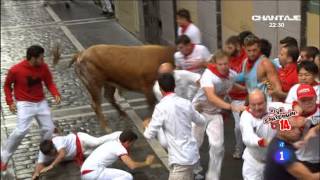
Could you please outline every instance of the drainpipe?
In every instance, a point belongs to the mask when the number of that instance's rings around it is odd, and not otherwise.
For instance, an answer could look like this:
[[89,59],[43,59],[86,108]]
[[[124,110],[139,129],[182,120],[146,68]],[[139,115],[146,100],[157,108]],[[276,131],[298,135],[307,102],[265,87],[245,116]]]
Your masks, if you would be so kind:
[[222,24],[221,19],[222,19],[221,14],[221,0],[216,0],[216,19],[217,25],[216,23],[217,33],[217,46],[218,48],[222,48],[222,26],[221,22]]

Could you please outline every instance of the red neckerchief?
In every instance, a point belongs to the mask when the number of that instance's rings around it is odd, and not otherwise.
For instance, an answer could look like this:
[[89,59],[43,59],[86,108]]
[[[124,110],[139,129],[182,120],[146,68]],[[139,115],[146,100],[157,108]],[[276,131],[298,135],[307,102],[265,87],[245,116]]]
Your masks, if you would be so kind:
[[174,93],[175,92],[164,92],[163,97],[167,96]]
[[315,81],[311,84],[311,86],[315,86],[320,85],[320,83]]
[[306,117],[308,117],[316,113],[316,112],[318,108],[319,110],[320,106],[318,103],[316,107],[313,111],[312,111],[308,113],[302,113],[301,116]]
[[79,166],[81,167],[84,161],[84,158],[82,149],[80,141],[78,136],[75,132],[76,138],[76,157],[75,155],[74,159]]
[[222,74],[219,72],[214,64],[208,64],[207,68],[214,74],[218,76],[219,78],[228,79],[229,79],[229,71],[227,75]]
[[191,23],[189,22],[185,25],[183,25],[179,26],[181,27],[181,34],[184,34],[188,28]]
[[244,48],[242,48],[239,55],[234,57],[230,57],[229,60],[230,64],[230,68],[237,72],[237,73],[241,72],[242,68],[242,64],[245,59],[247,58],[246,51],[245,52]]
[[191,53],[192,55],[193,50],[194,52],[195,44],[192,43],[192,45],[191,43],[192,49],[190,53],[186,55],[184,55],[184,58],[187,59],[187,58]]
[[261,54],[262,53],[260,53],[257,58],[253,61],[249,60],[249,58],[247,59],[246,68],[247,72],[251,70],[251,69],[254,65],[256,61],[260,58]]

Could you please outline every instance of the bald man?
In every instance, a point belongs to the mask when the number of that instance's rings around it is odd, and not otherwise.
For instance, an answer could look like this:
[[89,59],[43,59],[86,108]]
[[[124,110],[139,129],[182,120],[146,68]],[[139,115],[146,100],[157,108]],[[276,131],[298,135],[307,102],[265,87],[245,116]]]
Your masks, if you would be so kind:
[[[173,65],[170,63],[165,63],[161,64],[158,70],[158,74],[169,73],[173,73],[175,80],[176,87],[175,89],[175,93],[179,96],[183,98],[187,99],[191,101],[196,93],[199,87],[198,82],[201,76],[197,73],[195,73],[185,70],[175,70]],[[156,82],[153,88],[154,93],[158,101],[160,101],[162,97],[162,96],[158,82]]]
[[[175,70],[173,64],[169,63],[164,63],[159,66],[158,70],[158,74],[173,73],[175,80],[176,87],[175,88],[175,94],[178,96],[191,101],[196,93],[198,89],[198,82],[200,78],[199,74],[184,70]],[[168,145],[168,143],[165,135],[164,134],[163,129],[160,129],[157,135],[157,138],[159,142],[163,148],[167,149]],[[160,101],[161,100],[163,96],[160,90],[160,89],[159,85],[157,80],[153,88],[153,91],[158,101]],[[151,118],[146,118],[144,121],[144,125],[146,128],[146,125],[150,122]]]
[[[261,90],[255,89],[249,95],[249,108],[241,114],[240,123],[240,129],[242,134],[242,138],[244,143],[246,147],[243,154],[244,163],[243,164],[242,174],[244,180],[263,180],[263,171],[265,164],[266,148],[268,144],[275,135],[277,131],[270,126],[272,125],[268,123],[264,123],[263,118],[268,112],[268,107],[265,94]],[[274,102],[269,104],[270,105],[275,106]]]
[[286,131],[278,131],[276,136],[271,142],[268,148],[267,156],[267,160],[264,172],[264,179],[267,180],[281,179],[290,180],[300,179],[311,180],[320,180],[320,172],[313,173],[302,163],[297,160],[295,153],[296,149],[294,148],[293,143],[297,142],[302,136],[305,123],[304,117],[300,117],[296,118],[290,118],[289,122],[291,126],[291,129]]

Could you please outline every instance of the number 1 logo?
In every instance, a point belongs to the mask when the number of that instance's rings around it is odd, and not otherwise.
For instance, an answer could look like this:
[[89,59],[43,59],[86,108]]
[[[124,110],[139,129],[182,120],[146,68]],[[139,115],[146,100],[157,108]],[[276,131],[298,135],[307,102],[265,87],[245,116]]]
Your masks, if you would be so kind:
[[283,151],[280,151],[280,160],[283,161],[284,159]]

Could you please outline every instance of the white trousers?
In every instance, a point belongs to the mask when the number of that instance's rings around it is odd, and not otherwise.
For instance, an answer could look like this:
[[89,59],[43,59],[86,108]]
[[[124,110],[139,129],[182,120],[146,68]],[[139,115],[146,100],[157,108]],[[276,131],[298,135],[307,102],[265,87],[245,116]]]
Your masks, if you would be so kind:
[[86,133],[80,132],[77,133],[77,134],[79,138],[84,156],[86,156],[90,155],[93,150],[100,145],[108,141],[115,140],[118,138],[121,133],[122,132],[117,133],[113,133],[105,135],[101,137],[95,137],[90,135]]
[[103,168],[103,167],[88,173],[84,175],[81,175],[81,180],[132,180],[133,178],[133,176],[129,173],[125,171],[119,169],[111,168]]
[[3,163],[7,163],[25,136],[28,132],[34,117],[36,119],[41,129],[41,136],[42,140],[51,139],[53,132],[55,127],[53,123],[51,114],[50,109],[46,100],[43,101],[36,103],[24,101],[19,101],[16,103],[17,107],[17,125],[13,132],[9,136],[6,143],[1,151],[1,160]]
[[263,180],[263,175],[265,164],[254,159],[250,154],[251,153],[247,153],[243,163],[242,171],[242,175],[244,180]]
[[[240,150],[243,151],[244,145],[242,140],[242,136],[240,128],[240,113],[238,112],[236,112],[232,111],[235,122],[234,132],[235,136],[236,143],[235,148]],[[245,101],[243,100],[232,100],[231,104],[236,105],[244,105]]]
[[172,167],[170,167],[169,177],[168,180],[193,180],[193,171],[194,165],[181,165],[173,164]]
[[206,175],[206,179],[211,180],[219,180],[220,177],[221,167],[224,155],[224,132],[223,119],[222,115],[218,114],[213,115],[204,113],[202,113],[206,119],[207,124],[205,125],[207,126],[198,126],[194,124],[192,128],[193,134],[197,141],[198,145],[199,149],[200,148],[203,142],[204,136],[205,131],[208,137],[210,149],[209,152],[210,157],[208,169]]

